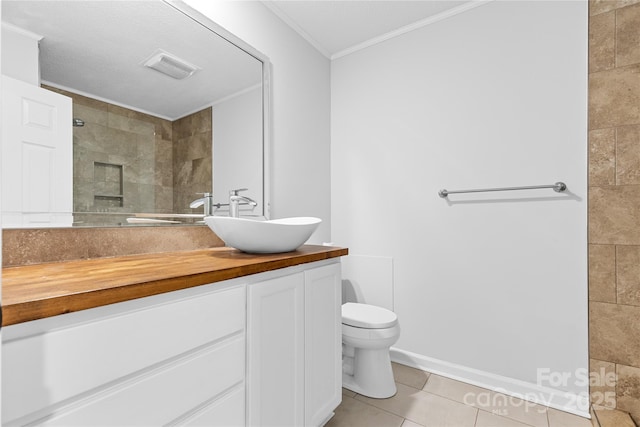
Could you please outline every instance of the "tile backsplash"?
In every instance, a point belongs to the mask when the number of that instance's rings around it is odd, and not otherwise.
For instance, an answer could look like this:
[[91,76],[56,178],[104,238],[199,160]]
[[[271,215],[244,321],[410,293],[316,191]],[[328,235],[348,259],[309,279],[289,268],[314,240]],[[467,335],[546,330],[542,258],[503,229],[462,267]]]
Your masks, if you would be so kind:
[[134,227],[76,228],[24,229],[4,229],[2,239],[2,255],[3,267],[96,258],[120,256],[148,253],[156,253],[193,250],[224,246],[224,242],[220,239],[206,226],[192,226]]

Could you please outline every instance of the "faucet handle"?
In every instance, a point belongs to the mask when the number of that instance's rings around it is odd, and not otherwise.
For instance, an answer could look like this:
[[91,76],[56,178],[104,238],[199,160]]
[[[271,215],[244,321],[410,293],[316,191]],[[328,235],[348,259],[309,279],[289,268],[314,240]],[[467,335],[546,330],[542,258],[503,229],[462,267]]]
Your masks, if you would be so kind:
[[237,196],[240,191],[248,191],[248,188],[239,188],[241,189],[230,190],[229,195],[232,196]]

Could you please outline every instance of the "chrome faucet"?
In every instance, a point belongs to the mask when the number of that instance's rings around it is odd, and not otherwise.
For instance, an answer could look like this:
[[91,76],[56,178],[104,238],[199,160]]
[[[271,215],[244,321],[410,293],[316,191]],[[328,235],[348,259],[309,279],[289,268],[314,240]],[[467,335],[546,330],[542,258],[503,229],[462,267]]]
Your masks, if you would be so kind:
[[196,193],[204,195],[203,197],[195,200],[190,203],[189,207],[193,209],[200,206],[204,206],[204,216],[209,216],[213,214],[214,207],[213,202],[213,194],[206,192],[204,193]]
[[249,190],[246,188],[240,188],[242,189],[231,190],[229,193],[229,217],[239,217],[239,208],[240,202],[244,202],[254,207],[257,206],[257,202],[252,199],[248,197],[238,195],[239,192]]

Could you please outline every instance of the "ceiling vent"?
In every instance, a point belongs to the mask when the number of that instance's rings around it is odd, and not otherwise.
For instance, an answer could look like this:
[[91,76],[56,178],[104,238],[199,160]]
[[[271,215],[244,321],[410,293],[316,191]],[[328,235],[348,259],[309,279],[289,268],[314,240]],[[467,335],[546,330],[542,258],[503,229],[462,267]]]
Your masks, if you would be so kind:
[[174,55],[160,49],[158,49],[152,56],[141,64],[146,67],[150,68],[176,79],[183,79],[190,76],[200,68],[185,61]]

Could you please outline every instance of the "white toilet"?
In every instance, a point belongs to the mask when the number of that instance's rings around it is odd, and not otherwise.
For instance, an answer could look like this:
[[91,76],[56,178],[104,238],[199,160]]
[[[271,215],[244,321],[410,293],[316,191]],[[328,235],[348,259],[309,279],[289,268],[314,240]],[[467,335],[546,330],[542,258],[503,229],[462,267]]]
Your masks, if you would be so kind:
[[343,376],[343,387],[365,396],[376,398],[387,398],[395,395],[396,390],[389,353],[389,348],[399,339],[400,329],[396,314],[389,310],[375,306],[357,303],[344,303],[342,307]]

